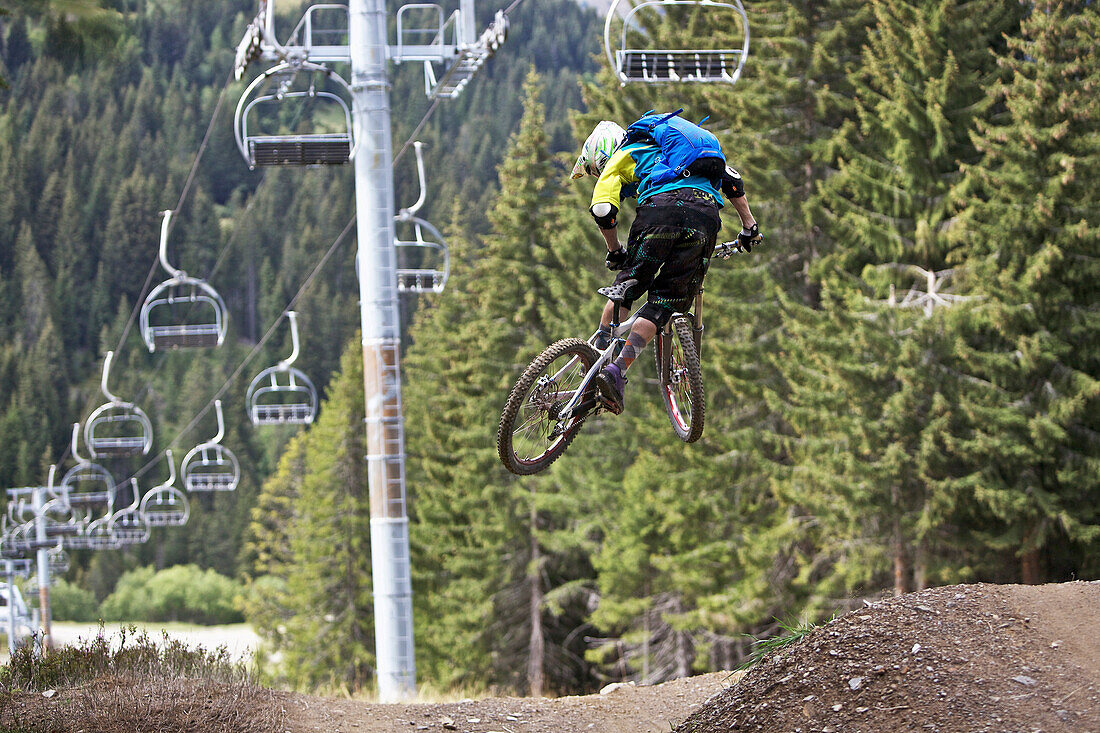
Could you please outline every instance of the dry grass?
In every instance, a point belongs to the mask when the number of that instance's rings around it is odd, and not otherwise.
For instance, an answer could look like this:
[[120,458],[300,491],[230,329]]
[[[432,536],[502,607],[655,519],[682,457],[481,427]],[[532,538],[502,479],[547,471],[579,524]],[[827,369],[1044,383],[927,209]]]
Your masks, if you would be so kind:
[[285,730],[285,714],[272,692],[257,685],[243,664],[232,662],[224,647],[212,652],[200,648],[190,648],[165,636],[163,644],[154,644],[144,632],[137,635],[132,627],[117,640],[104,638],[102,631],[94,640],[52,651],[44,657],[34,655],[32,644],[23,645],[0,671],[0,731],[15,733],[93,732],[100,733],[149,733],[165,731],[198,731],[217,733],[266,733]]

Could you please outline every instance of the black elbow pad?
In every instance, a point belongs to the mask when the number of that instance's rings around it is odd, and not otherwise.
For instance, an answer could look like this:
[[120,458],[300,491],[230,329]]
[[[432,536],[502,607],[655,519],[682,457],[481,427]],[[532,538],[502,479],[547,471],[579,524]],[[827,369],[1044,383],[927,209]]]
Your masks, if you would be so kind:
[[738,172],[730,166],[726,166],[722,176],[721,191],[727,198],[732,199],[740,198],[745,196],[745,192],[743,180]]
[[614,229],[617,224],[617,216],[618,210],[614,205],[607,203],[593,205],[590,211],[597,225],[602,229]]

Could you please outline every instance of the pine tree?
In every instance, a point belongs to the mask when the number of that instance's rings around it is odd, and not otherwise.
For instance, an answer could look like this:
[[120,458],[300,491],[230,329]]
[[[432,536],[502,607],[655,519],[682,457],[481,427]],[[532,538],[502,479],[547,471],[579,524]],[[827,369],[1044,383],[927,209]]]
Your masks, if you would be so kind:
[[[313,686],[323,684],[344,686],[352,690],[363,690],[373,679],[373,603],[371,599],[369,537],[369,500],[364,455],[362,363],[358,337],[349,344],[318,419],[284,456],[279,475],[264,488],[252,528],[253,538],[248,552],[254,557],[257,591],[250,617],[269,622],[283,619],[273,645],[284,654],[286,675],[293,684]],[[285,586],[271,578],[285,572]],[[298,477],[292,473],[296,465],[303,471]]]
[[[893,558],[895,592],[901,593],[929,583],[930,564],[934,564],[936,527],[946,520],[934,511],[943,502],[935,494],[949,468],[922,450],[938,441],[937,431],[956,420],[948,408],[955,387],[941,379],[934,365],[946,359],[950,342],[940,313],[932,317],[934,292],[950,275],[945,266],[952,247],[945,231],[953,213],[948,194],[957,179],[958,163],[977,157],[968,135],[973,118],[989,103],[973,104],[996,75],[987,50],[1015,22],[1015,11],[998,3],[882,0],[872,4],[876,21],[854,78],[854,117],[839,128],[829,143],[836,171],[820,184],[811,210],[829,236],[829,248],[813,270],[830,293],[822,305],[839,311],[823,322],[843,329],[828,349],[839,360],[821,367],[813,338],[787,344],[796,352],[787,358],[827,389],[844,394],[848,414],[825,413],[797,445],[796,464],[831,473],[814,484],[839,488],[838,501],[861,504],[867,521],[851,530],[878,540],[884,554]],[[819,393],[792,396],[792,413],[824,405]],[[816,504],[814,492],[792,475],[791,483],[800,504]],[[859,448],[858,460],[831,461],[829,451]],[[926,304],[925,313],[896,310],[911,304]],[[864,487],[860,494],[848,494],[843,487]],[[836,570],[846,576],[852,572],[838,565]],[[895,288],[909,295],[894,297]]]
[[[496,456],[493,434],[507,391],[529,360],[554,339],[595,329],[599,304],[588,295],[596,287],[583,263],[595,260],[574,225],[579,214],[569,214],[558,202],[568,193],[562,168],[548,152],[538,78],[530,75],[525,86],[525,114],[499,172],[501,191],[488,215],[492,229],[480,247],[452,239],[452,277],[447,291],[417,319],[406,364],[408,388],[406,392],[410,454],[418,457],[410,465],[418,618],[433,618],[432,625],[420,624],[418,647],[429,660],[427,666],[442,684],[457,682],[459,670],[520,690],[575,689],[583,673],[554,662],[562,641],[576,628],[563,623],[581,596],[572,592],[585,564],[577,555],[580,537],[568,529],[584,511],[574,503],[579,487],[561,486],[552,476],[519,481],[505,473]],[[447,669],[451,659],[463,659],[463,666]]]
[[960,334],[953,366],[965,375],[968,387],[961,400],[967,426],[948,447],[965,464],[958,484],[966,502],[960,508],[976,525],[975,538],[986,553],[987,572],[997,572],[1006,552],[1018,559],[1006,577],[1033,584],[1049,578],[1066,579],[1097,571],[1094,559],[1100,535],[1100,521],[1093,497],[1097,489],[1098,344],[1095,288],[1100,219],[1093,203],[1100,161],[1095,143],[1100,125],[1100,104],[1095,93],[1100,77],[1089,48],[1100,29],[1100,14],[1093,3],[1050,0],[1034,3],[1020,33],[997,58],[1008,77],[993,90],[1003,114],[982,119],[973,140],[984,157],[966,169],[966,179],[956,195],[962,207],[958,229],[965,248],[957,258],[969,274],[966,285],[979,299],[956,315]]

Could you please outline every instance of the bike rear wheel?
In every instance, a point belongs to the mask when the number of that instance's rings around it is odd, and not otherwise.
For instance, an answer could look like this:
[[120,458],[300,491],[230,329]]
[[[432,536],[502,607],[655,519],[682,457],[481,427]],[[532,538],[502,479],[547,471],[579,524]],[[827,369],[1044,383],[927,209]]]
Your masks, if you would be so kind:
[[700,364],[694,341],[691,320],[685,316],[678,316],[656,335],[655,344],[656,359],[660,390],[672,427],[680,439],[687,443],[696,442],[703,433],[705,411],[705,397]]
[[574,438],[584,419],[584,415],[573,418],[563,425],[559,425],[558,414],[580,386],[585,375],[599,357],[596,352],[587,342],[571,338],[558,341],[546,348],[524,371],[511,391],[501,417],[497,434],[498,454],[505,466],[516,475],[529,475],[544,470],[565,451]]

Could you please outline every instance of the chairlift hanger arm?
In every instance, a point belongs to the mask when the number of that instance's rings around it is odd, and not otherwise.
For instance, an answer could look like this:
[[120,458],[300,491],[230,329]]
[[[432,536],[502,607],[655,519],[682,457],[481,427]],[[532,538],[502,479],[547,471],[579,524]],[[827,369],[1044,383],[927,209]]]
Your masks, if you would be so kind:
[[413,144],[416,157],[420,192],[417,201],[410,207],[401,209],[398,213],[397,220],[402,222],[409,221],[419,210],[425,202],[426,198],[426,177],[422,151],[424,144],[420,141],[415,141]]
[[101,391],[111,404],[122,404],[122,401],[108,390],[107,384],[110,372],[110,368],[114,355],[114,351],[108,351],[105,358],[101,381]]
[[186,276],[186,273],[174,267],[168,262],[167,255],[167,242],[171,219],[173,212],[170,210],[161,211],[163,217],[162,222],[159,249],[159,259],[162,266],[174,279],[179,279]]
[[218,426],[218,430],[216,434],[209,442],[214,444],[218,444],[224,436],[224,421],[222,409],[222,404],[219,398],[214,402]]
[[285,360],[279,362],[278,367],[280,371],[288,371],[290,367],[296,360],[299,354],[299,341],[297,324],[295,311],[288,311],[287,314],[290,324],[292,341],[292,351],[289,357]]

